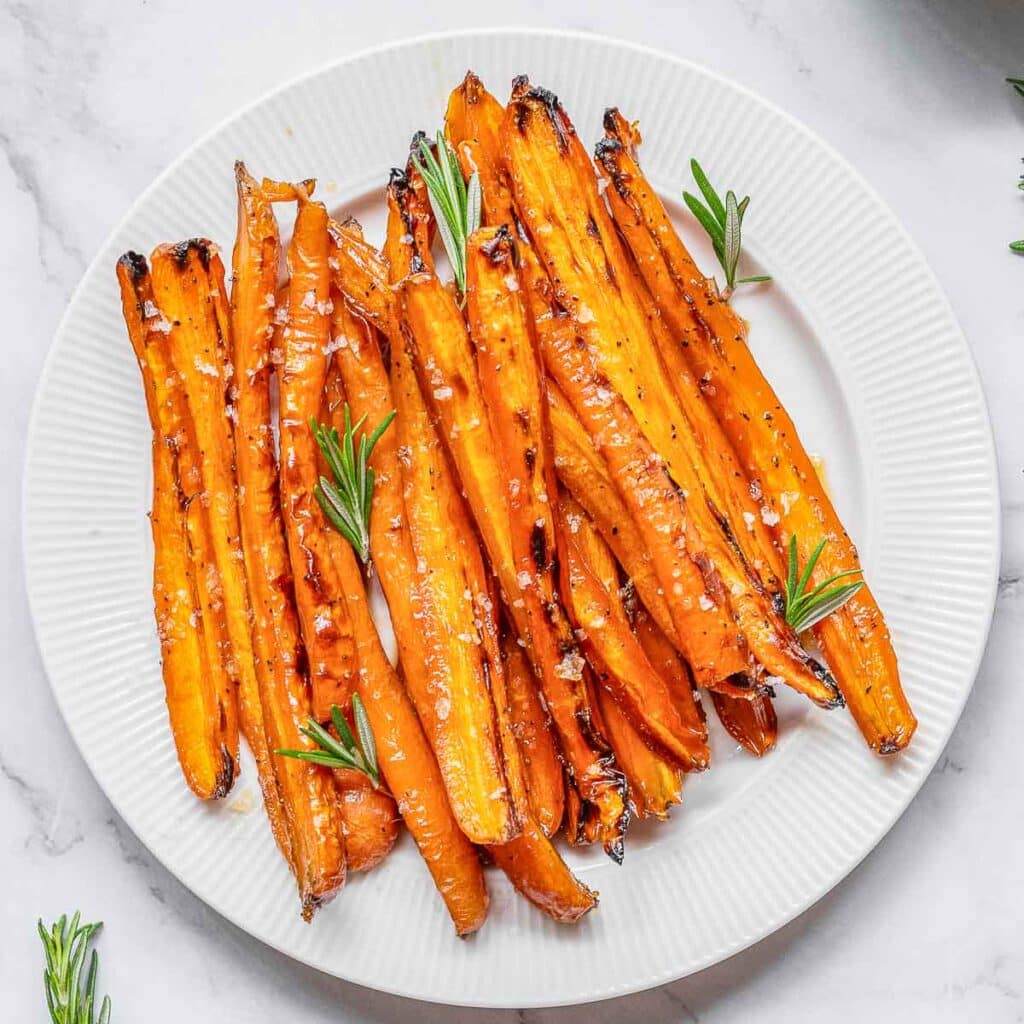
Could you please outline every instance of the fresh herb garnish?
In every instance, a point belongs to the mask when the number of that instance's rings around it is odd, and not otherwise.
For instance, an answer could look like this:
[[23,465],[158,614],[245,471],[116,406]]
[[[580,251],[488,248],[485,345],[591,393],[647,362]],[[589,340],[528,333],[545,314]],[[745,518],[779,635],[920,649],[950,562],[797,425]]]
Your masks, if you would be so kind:
[[436,139],[436,154],[425,139],[420,141],[420,154],[412,154],[412,162],[426,183],[430,203],[460,294],[464,295],[466,286],[466,245],[469,237],[481,224],[481,189],[479,176],[475,171],[466,184],[456,154],[439,130]]
[[363,433],[356,449],[355,436],[361,430],[366,418],[364,414],[354,426],[351,421],[351,412],[346,402],[344,409],[344,434],[340,437],[337,429],[316,422],[315,417],[310,420],[311,429],[334,477],[334,483],[321,475],[315,491],[316,497],[326,516],[350,543],[363,563],[368,565],[370,558],[370,544],[369,529],[374,483],[374,469],[368,466],[368,460],[376,444],[394,418],[395,411],[390,412],[369,436]]
[[803,632],[838,610],[863,587],[863,580],[834,586],[841,579],[862,574],[860,569],[849,570],[833,575],[808,592],[807,587],[821,553],[826,545],[827,538],[822,539],[812,553],[802,574],[798,566],[797,539],[795,535],[790,538],[788,553],[788,574],[785,589],[786,620],[796,633]]
[[300,728],[300,732],[316,744],[319,749],[313,750],[279,749],[277,754],[310,762],[334,769],[353,769],[367,776],[377,789],[380,785],[380,775],[375,741],[365,708],[358,694],[352,696],[352,715],[358,737],[358,742],[341,710],[336,704],[331,707],[331,718],[338,735],[338,739],[312,718],[307,721],[307,725]]
[[90,941],[102,926],[102,922],[80,925],[80,914],[76,912],[69,923],[65,914],[47,931],[41,919],[38,923],[38,931],[45,950],[44,984],[47,1002],[53,1024],[109,1024],[111,1009],[110,998],[105,996],[99,1008],[99,1016],[95,1018],[98,955],[93,949],[83,983],[82,974]]
[[727,191],[724,203],[711,184],[698,161],[691,158],[691,172],[707,205],[690,192],[684,191],[683,196],[685,203],[710,236],[716,255],[725,275],[726,285],[723,295],[727,300],[738,284],[771,281],[770,275],[760,275],[736,279],[736,274],[741,252],[741,230],[743,218],[750,200],[748,195],[738,202],[733,190]]
[[[1006,80],[1020,96],[1024,97],[1024,79],[1011,77]],[[1013,252],[1024,254],[1024,239],[1009,243],[1009,247]],[[1018,188],[1024,191],[1024,175],[1022,175],[1018,184]]]

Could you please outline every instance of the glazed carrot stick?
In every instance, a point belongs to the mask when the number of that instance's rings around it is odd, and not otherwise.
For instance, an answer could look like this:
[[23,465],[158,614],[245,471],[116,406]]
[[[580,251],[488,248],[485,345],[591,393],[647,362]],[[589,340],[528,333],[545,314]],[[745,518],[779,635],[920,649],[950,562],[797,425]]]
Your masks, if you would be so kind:
[[608,691],[598,687],[596,699],[602,718],[602,725],[614,747],[617,760],[629,784],[629,801],[632,814],[641,820],[650,817],[661,819],[668,818],[669,807],[682,802],[682,773],[652,750]]
[[392,395],[397,411],[396,428],[403,455],[402,476],[405,494],[403,523],[410,535],[418,569],[421,612],[417,627],[430,651],[420,658],[428,672],[407,674],[407,683],[428,736],[432,740],[459,824],[473,841],[483,844],[507,842],[519,829],[509,800],[491,690],[494,669],[480,636],[481,604],[491,599],[466,567],[475,542],[468,513],[451,477],[445,452],[433,428],[418,385],[404,355],[392,353]]
[[571,313],[602,374],[625,401],[648,440],[665,459],[666,469],[687,496],[688,548],[695,561],[711,569],[712,600],[733,611],[754,656],[765,669],[827,708],[842,701],[829,674],[806,653],[740,550],[723,512],[712,500],[719,495],[705,492],[714,477],[708,470],[698,434],[666,374],[652,338],[646,312],[634,286],[628,260],[598,192],[593,168],[562,108],[552,94],[519,81],[502,127],[506,161],[511,174],[519,211],[550,275],[558,301]]
[[355,670],[355,643],[345,593],[333,564],[337,550],[347,544],[321,513],[315,495],[319,455],[310,422],[320,411],[330,332],[330,311],[327,214],[322,204],[310,201],[306,192],[296,187],[291,196],[299,202],[289,253],[288,320],[282,331],[283,363],[279,371],[280,410],[279,414],[281,499],[300,622],[309,665],[314,717],[326,721],[332,705],[348,708],[353,690]]
[[[601,148],[601,165],[611,185],[606,194],[617,224],[631,249],[669,330],[685,342],[684,353],[694,375],[705,383],[704,392],[763,505],[764,516],[772,525],[781,549],[795,536],[802,565],[822,536],[829,538],[811,583],[840,572],[859,569],[857,554],[789,416],[757,364],[746,342],[746,326],[726,302],[722,301],[712,280],[704,278],[683,244],[662,203],[646,181],[634,157],[639,135],[630,130],[616,110],[606,116],[606,139]],[[851,711],[868,744],[879,753],[892,753],[908,745],[917,723],[900,684],[897,664],[885,620],[867,585],[839,610],[814,629]]]
[[171,362],[179,376],[194,429],[198,456],[197,478],[203,483],[197,509],[204,522],[219,580],[232,666],[237,673],[240,722],[256,759],[260,782],[273,831],[287,857],[291,854],[284,838],[283,811],[263,726],[251,631],[252,614],[245,570],[234,468],[236,455],[232,424],[236,411],[232,400],[236,392],[232,364],[232,343],[223,265],[211,243],[195,239],[177,246],[159,246],[151,256],[155,299],[172,326],[169,336]]
[[506,635],[503,645],[504,665],[513,730],[519,747],[531,811],[546,835],[554,836],[560,827],[564,812],[565,791],[563,771],[550,719],[540,699],[537,680],[523,650],[511,635]]
[[609,388],[586,349],[578,347],[572,333],[541,329],[539,335],[547,367],[576,412],[606,464],[617,489],[650,554],[661,589],[673,598],[668,608],[679,642],[700,684],[743,694],[734,677],[744,677],[749,660],[742,637],[729,619],[720,580],[712,573],[702,574],[688,553],[688,521],[682,499],[670,479],[661,458],[651,448],[621,397]]
[[[563,573],[572,609],[598,656],[591,661],[600,665],[609,655],[603,653],[610,644],[600,636],[609,632],[608,627],[587,615],[581,606],[587,603],[586,591],[593,586],[600,587],[599,617],[613,624],[618,633],[628,635],[629,642],[617,636],[612,642],[621,648],[633,644],[634,678],[642,684],[645,698],[670,705],[679,722],[678,731],[686,735],[686,757],[683,764],[673,763],[660,754],[636,723],[636,715],[599,674],[595,687],[602,725],[611,739],[629,783],[631,804],[638,817],[666,817],[670,806],[681,801],[682,780],[679,769],[701,770],[707,767],[709,756],[703,724],[690,712],[692,725],[684,725],[675,697],[631,629],[628,613],[623,600],[617,565],[610,550],[585,512],[572,498],[564,495],[567,529],[561,549],[565,562]],[[589,577],[587,584],[579,581],[580,575]]]
[[151,524],[154,547],[153,593],[168,713],[180,765],[189,788],[201,799],[224,797],[232,786],[238,761],[237,677],[228,671],[230,644],[227,636],[219,581],[198,501],[193,507],[191,500],[202,492],[194,432],[180,381],[171,364],[167,337],[172,326],[156,305],[149,267],[143,256],[128,252],[118,261],[117,270],[127,331],[139,364],[152,431],[153,497]]
[[[575,920],[597,903],[594,895],[571,875],[532,815],[512,726],[493,617],[494,602],[487,596],[488,579],[478,550],[475,554],[469,542],[475,540],[465,511],[459,511],[450,517],[446,538],[462,563],[463,585],[472,598],[467,604],[474,610],[478,623],[474,633],[486,658],[495,710],[501,723],[508,790],[520,829],[519,834],[504,843],[487,845],[488,852],[523,894],[548,914],[563,922]],[[403,447],[412,448],[411,439],[433,433],[421,397],[418,415],[410,415],[409,396],[418,386],[404,355],[394,355],[392,366],[393,392],[400,422],[411,431],[411,436],[402,434]],[[434,477],[434,498],[443,508],[453,511],[458,508],[459,495],[449,475],[437,472]],[[448,633],[447,658],[457,654],[464,641]],[[430,584],[435,585],[438,581],[436,569],[430,572]],[[420,455],[414,449],[409,457],[411,462]],[[452,535],[465,541],[452,543]]]
[[258,693],[246,736],[256,756],[268,810],[274,795],[281,806],[270,818],[284,834],[291,863],[298,881],[304,917],[330,898],[345,880],[345,848],[342,839],[342,813],[334,780],[327,769],[301,760],[272,755],[269,751],[312,746],[300,731],[312,713],[310,685],[301,670],[303,654],[280,504],[278,472],[272,431],[270,338],[272,334],[280,244],[276,219],[258,184],[240,163],[235,165],[239,205],[238,232],[234,251],[231,301],[233,360],[237,388],[234,423],[241,534],[246,557],[245,566],[254,615],[252,630]]
[[[668,669],[662,673],[667,680],[689,678],[689,671],[676,655],[681,646],[669,609],[670,594],[661,587],[651,566],[650,557],[642,536],[617,492],[604,464],[579,421],[556,386],[549,386],[547,394],[555,448],[557,472],[562,482],[585,509],[622,566],[644,605],[635,629],[654,664]],[[717,692],[715,706],[720,718],[737,741],[753,752],[762,753],[775,744],[776,720],[770,697],[756,693],[747,699]],[[682,694],[681,713],[693,706],[693,698]],[[693,716],[686,719],[693,725]]]

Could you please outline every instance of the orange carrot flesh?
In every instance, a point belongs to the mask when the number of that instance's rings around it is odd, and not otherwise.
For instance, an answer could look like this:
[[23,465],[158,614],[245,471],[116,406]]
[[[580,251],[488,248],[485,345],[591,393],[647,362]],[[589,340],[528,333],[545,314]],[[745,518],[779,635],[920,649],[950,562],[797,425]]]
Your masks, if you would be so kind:
[[288,321],[281,333],[283,358],[279,373],[280,410],[279,416],[281,500],[300,623],[309,664],[314,716],[326,721],[333,705],[348,707],[353,689],[356,664],[355,642],[344,589],[333,565],[335,553],[347,543],[324,517],[315,496],[320,455],[309,422],[320,414],[330,335],[330,291],[328,226],[326,208],[298,192],[299,205],[289,252]]
[[230,327],[223,266],[212,244],[195,238],[186,243],[157,247],[152,257],[155,300],[172,327],[168,336],[172,365],[179,375],[194,429],[198,454],[196,478],[202,483],[196,512],[203,520],[219,582],[232,670],[237,673],[240,722],[254,754],[274,833],[288,854],[283,838],[283,811],[269,759],[269,750],[263,728],[251,630],[252,614],[243,557],[235,475],[235,448],[232,419],[236,411],[229,397],[235,395]]
[[617,567],[613,556],[580,506],[566,496],[564,500],[567,522],[560,548],[563,560],[563,590],[566,594],[575,620],[585,637],[584,646],[597,670],[598,683],[611,693],[624,714],[654,750],[676,769],[701,770],[707,766],[708,754],[705,737],[684,722],[665,682],[650,661],[633,631],[621,598]]
[[153,595],[169,719],[181,770],[190,789],[201,799],[223,798],[232,786],[238,762],[237,680],[226,670],[225,651],[230,650],[216,570],[210,554],[209,570],[204,570],[207,537],[197,503],[193,509],[190,500],[202,490],[195,476],[198,460],[192,428],[179,378],[172,368],[167,342],[169,322],[155,304],[152,280],[145,258],[130,252],[118,260],[117,271],[128,334],[139,363],[152,430],[153,498],[151,524],[154,547]]
[[431,653],[420,659],[427,670],[420,678],[406,678],[428,737],[432,740],[460,826],[477,843],[500,843],[512,838],[518,828],[508,797],[490,688],[493,668],[481,642],[479,605],[488,600],[486,581],[471,577],[466,570],[476,542],[464,503],[450,475],[447,458],[431,422],[417,382],[404,354],[392,354],[392,393],[396,411],[397,438],[402,452],[402,479],[404,486],[404,524],[410,535],[417,569],[420,612],[416,627]]
[[540,699],[537,680],[523,651],[510,635],[503,645],[505,669],[513,731],[519,746],[531,811],[546,835],[555,836],[563,819],[565,798],[563,772],[550,719]]
[[281,749],[300,749],[312,746],[300,731],[312,713],[310,685],[301,668],[303,654],[279,496],[279,477],[272,431],[270,339],[272,335],[280,243],[273,211],[258,185],[240,164],[236,166],[239,203],[239,226],[233,257],[231,304],[233,354],[237,393],[235,400],[236,469],[239,488],[239,511],[246,570],[253,609],[253,643],[258,684],[259,720],[251,727],[260,730],[266,766],[256,754],[261,776],[271,774],[280,804],[280,827],[287,835],[290,862],[297,878],[304,917],[329,900],[345,881],[346,851],[342,836],[342,812],[332,773],[324,767],[269,753]]

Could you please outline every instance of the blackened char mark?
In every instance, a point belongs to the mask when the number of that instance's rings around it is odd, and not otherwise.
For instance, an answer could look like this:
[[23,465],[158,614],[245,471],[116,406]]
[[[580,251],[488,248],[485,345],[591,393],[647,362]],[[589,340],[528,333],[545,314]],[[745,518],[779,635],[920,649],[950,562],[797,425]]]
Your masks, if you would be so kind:
[[495,232],[493,237],[480,246],[480,250],[491,262],[497,266],[504,264],[511,258],[513,265],[518,265],[518,252],[516,242],[508,225],[501,225]]
[[148,264],[146,258],[142,255],[133,251],[128,251],[119,258],[118,264],[124,267],[128,270],[133,284],[137,284],[147,276],[148,272]]
[[224,798],[231,789],[234,778],[234,759],[227,746],[222,744],[221,749],[221,767],[217,774],[215,782],[214,798]]
[[531,529],[530,544],[531,553],[537,574],[544,573],[548,567],[545,530],[542,522],[536,522]]
[[173,257],[180,267],[184,268],[188,261],[190,252],[195,251],[204,269],[208,270],[213,252],[213,244],[206,239],[195,237],[178,243],[173,246],[171,251]]

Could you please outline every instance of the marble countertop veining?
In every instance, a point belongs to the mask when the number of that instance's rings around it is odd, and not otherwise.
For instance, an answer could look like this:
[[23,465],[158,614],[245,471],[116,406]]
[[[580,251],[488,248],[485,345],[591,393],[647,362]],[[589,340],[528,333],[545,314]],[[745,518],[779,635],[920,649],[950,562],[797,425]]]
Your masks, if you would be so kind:
[[[287,5],[269,2],[0,0],[0,210],[6,243],[0,250],[0,285],[5,313],[5,394],[0,413],[0,487],[3,657],[0,726],[0,989],[9,1021],[45,1019],[34,921],[77,906],[106,918],[100,985],[112,994],[117,1021],[219,1020],[492,1022],[771,1021],[1024,1021],[1024,816],[1021,809],[1024,621],[1024,260],[1007,253],[1006,242],[1024,236],[1024,197],[1014,188],[1024,150],[1024,104],[1001,80],[1024,71],[1024,6],[1011,0],[880,0],[823,4],[808,0],[698,0],[607,5],[568,0],[557,5],[525,0],[513,8],[443,0],[414,7],[386,0],[364,5],[326,0]],[[20,481],[31,396],[53,332],[77,279],[115,221],[148,182],[193,139],[249,99],[302,71],[380,41],[449,28],[504,24],[511,15],[518,24],[587,30],[660,46],[724,72],[791,111],[857,165],[898,213],[933,265],[968,335],[985,385],[998,444],[1003,496],[1004,549],[996,617],[974,693],[950,745],[919,797],[876,851],[836,890],[786,928],[743,954],[688,980],[623,1000],[563,1011],[473,1012],[411,1003],[326,978],[253,941],[205,907],[154,862],[92,782],[58,715],[32,637],[20,563]]]

